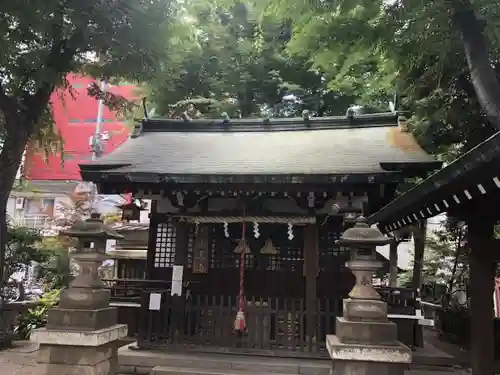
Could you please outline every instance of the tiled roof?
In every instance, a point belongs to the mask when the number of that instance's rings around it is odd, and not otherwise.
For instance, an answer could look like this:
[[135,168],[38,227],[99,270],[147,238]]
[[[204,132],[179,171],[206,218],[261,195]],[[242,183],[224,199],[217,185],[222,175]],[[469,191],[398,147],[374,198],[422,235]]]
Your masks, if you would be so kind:
[[112,229],[118,232],[131,231],[144,231],[149,230],[149,222],[136,222],[138,223],[131,222],[133,223],[127,222],[118,222],[111,225],[110,226]]
[[[201,122],[186,123],[170,120],[146,120],[139,130],[139,135],[130,139],[112,153],[89,165],[92,169],[111,170],[116,173],[154,173],[170,175],[182,174],[205,175],[230,175],[343,174],[367,174],[385,172],[379,163],[411,163],[415,164],[434,162],[433,158],[420,148],[411,134],[400,131],[394,114],[384,116],[377,115],[360,117],[349,123],[345,117],[315,119],[306,125],[302,119],[288,119],[265,125],[260,120],[233,122],[229,124]],[[81,165],[82,169],[86,169],[88,165]]]

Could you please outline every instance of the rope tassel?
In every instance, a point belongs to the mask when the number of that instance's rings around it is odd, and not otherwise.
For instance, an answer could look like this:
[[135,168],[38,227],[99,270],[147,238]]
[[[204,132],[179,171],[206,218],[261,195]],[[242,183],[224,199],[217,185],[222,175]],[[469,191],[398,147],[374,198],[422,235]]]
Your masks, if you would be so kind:
[[[245,305],[244,290],[244,269],[245,257],[246,251],[241,251],[240,256],[240,265],[239,263],[240,268],[239,299],[239,307],[234,323],[234,331],[240,333],[244,333],[246,330],[246,324],[244,310]],[[245,237],[246,227],[245,220],[242,223],[242,241],[247,247]]]

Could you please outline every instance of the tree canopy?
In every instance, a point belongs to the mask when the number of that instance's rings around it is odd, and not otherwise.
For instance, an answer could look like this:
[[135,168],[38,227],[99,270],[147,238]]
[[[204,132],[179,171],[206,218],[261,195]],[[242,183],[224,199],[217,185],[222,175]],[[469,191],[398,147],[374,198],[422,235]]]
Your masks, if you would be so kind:
[[183,17],[179,17],[173,28],[170,41],[170,52],[157,78],[148,83],[146,90],[150,92],[157,114],[176,117],[185,110],[192,116],[221,117],[224,112],[231,117],[247,117],[258,116],[287,117],[300,115],[303,110],[308,110],[314,115],[344,114],[347,108],[356,102],[356,98],[349,94],[330,91],[322,73],[315,68],[311,59],[290,54],[287,47],[292,31],[292,22],[265,13],[258,2],[244,2],[236,0],[208,2],[204,0],[199,0],[183,5]]
[[[471,3],[467,0],[448,1],[442,0],[423,2],[414,0],[378,1],[354,0],[338,0],[316,3],[297,1],[270,0],[267,5],[268,12],[292,20],[294,26],[291,40],[288,46],[291,53],[309,59],[315,68],[323,72],[331,90],[353,92],[365,103],[377,104],[391,99],[396,91],[399,95],[398,109],[407,111],[412,115],[411,122],[414,130],[427,150],[434,153],[447,153],[451,157],[469,149],[495,132],[500,118],[497,106],[500,101],[498,78],[500,50],[498,27],[500,8],[497,3],[490,0],[478,0]],[[476,49],[474,54],[469,53],[472,45]],[[471,75],[471,71],[483,73]]]
[[[57,136],[51,128],[50,97],[56,87],[65,86],[65,76],[71,72],[82,72],[104,80],[123,79],[140,82],[153,103],[156,114],[177,117],[182,115],[214,117],[295,116],[306,110],[317,116],[344,114],[348,107],[358,104],[357,110],[385,111],[391,107],[411,113],[411,127],[427,151],[451,158],[473,147],[500,128],[500,87],[498,80],[500,65],[499,5],[491,0],[436,0],[424,2],[415,0],[335,0],[318,2],[273,0],[195,0],[187,3],[170,0],[120,0],[116,1],[38,0],[28,3],[15,0],[0,4],[0,141],[0,250],[5,248],[5,207],[26,143],[37,138],[43,147],[53,146]],[[103,92],[94,84],[88,91],[116,109],[124,107],[124,100]]]
[[[65,86],[67,73],[83,72],[105,80],[124,78],[130,81],[144,81],[153,76],[158,66],[164,59],[166,47],[163,36],[168,35],[169,22],[176,12],[176,4],[168,0],[154,0],[144,1],[130,0],[110,1],[90,0],[86,1],[72,0],[38,0],[27,2],[14,0],[1,2],[0,9],[0,136],[3,142],[0,155],[0,250],[5,249],[6,225],[6,203],[27,143],[30,139],[40,139],[45,147],[57,137],[51,126],[50,96],[57,87]],[[88,89],[92,95],[104,99],[107,104],[116,108],[124,104],[123,100],[100,91],[97,84]]]
[[[343,114],[349,106],[356,104],[368,111],[386,111],[392,106],[410,113],[412,129],[426,150],[449,160],[473,147],[496,131],[498,123],[495,106],[500,100],[491,99],[498,87],[499,36],[497,32],[499,6],[490,0],[461,0],[450,2],[439,0],[424,3],[415,0],[377,1],[355,0],[337,0],[313,3],[301,1],[265,0],[219,0],[212,2],[198,0],[182,6],[183,17],[179,17],[174,24],[169,42],[171,51],[156,78],[147,85],[158,114],[176,117],[185,110],[192,116],[221,116],[225,112],[231,117],[244,116],[295,116],[305,109],[316,115]],[[481,52],[469,53],[471,45],[482,45]],[[471,75],[470,71],[482,71],[481,75]]]

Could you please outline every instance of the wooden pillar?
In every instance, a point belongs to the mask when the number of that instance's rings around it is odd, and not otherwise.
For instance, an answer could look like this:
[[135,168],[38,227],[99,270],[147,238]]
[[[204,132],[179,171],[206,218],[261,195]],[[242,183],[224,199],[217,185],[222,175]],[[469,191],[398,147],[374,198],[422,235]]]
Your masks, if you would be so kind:
[[469,294],[471,302],[470,310],[471,328],[471,357],[472,373],[475,375],[492,375],[494,372],[494,355],[493,298],[495,271],[495,263],[489,255],[493,237],[493,220],[481,220],[480,216],[475,215],[475,217],[468,220],[468,241],[470,249],[469,254],[470,280],[470,285]]
[[318,229],[316,224],[307,224],[304,230],[304,264],[305,286],[306,303],[307,339],[307,346],[308,350],[312,350],[313,340],[316,339],[317,328],[316,315],[317,293],[318,260]]
[[416,290],[420,290],[422,286],[422,281],[423,259],[424,255],[426,238],[427,226],[427,220],[421,220],[413,227],[414,251],[414,260],[412,276],[412,288]]
[[147,252],[146,263],[146,280],[152,280],[153,276],[154,262],[156,250],[156,242],[158,222],[157,215],[156,216],[157,210],[157,201],[153,200],[151,203],[151,211],[149,217],[150,217],[149,232]]
[[178,219],[175,224],[176,228],[176,235],[175,250],[174,265],[172,273],[171,295],[172,305],[172,332],[178,340],[182,340],[184,329],[185,304],[186,300],[183,285],[185,278],[184,272],[186,272],[188,243],[188,224],[182,219]]
[[392,287],[397,287],[398,285],[397,281],[398,277],[398,247],[399,243],[400,242],[395,239],[394,239],[390,242],[389,261],[389,286]]

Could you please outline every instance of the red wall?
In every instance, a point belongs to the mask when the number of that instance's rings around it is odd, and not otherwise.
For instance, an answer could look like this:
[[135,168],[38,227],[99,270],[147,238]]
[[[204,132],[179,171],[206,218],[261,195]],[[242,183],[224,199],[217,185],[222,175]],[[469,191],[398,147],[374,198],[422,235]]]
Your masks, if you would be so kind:
[[[28,147],[24,170],[27,180],[81,180],[78,163],[90,161],[92,155],[89,145],[89,139],[95,131],[96,125],[98,101],[87,95],[87,86],[94,81],[89,78],[71,75],[68,79],[72,87],[71,93],[67,90],[60,90],[52,95],[53,115],[56,129],[60,132],[64,140],[64,165],[61,165],[61,154],[50,156],[48,163],[40,153]],[[109,131],[110,137],[105,146],[105,153],[109,153],[125,141],[128,137],[129,131],[123,122],[117,119],[114,113],[104,106],[103,115],[102,131]],[[131,85],[110,86],[109,91],[129,99],[133,98],[136,86]]]

